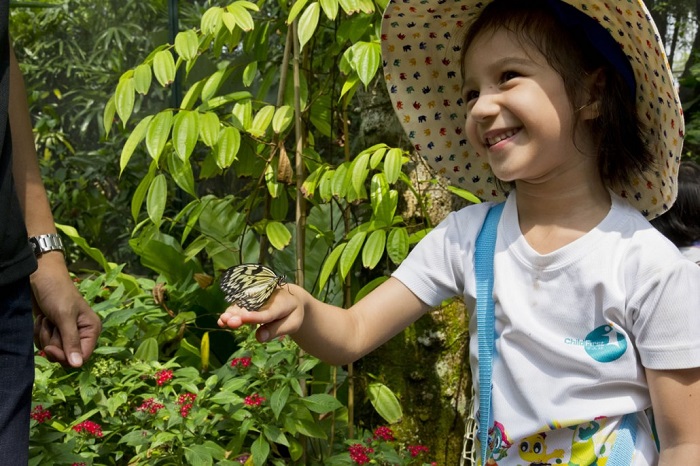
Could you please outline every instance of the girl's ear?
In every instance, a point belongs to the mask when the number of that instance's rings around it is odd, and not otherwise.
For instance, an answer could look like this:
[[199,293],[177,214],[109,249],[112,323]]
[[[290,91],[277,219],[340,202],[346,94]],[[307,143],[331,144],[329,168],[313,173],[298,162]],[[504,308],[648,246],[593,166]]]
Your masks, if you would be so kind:
[[600,116],[601,106],[600,100],[604,93],[603,93],[606,83],[605,73],[603,68],[599,68],[585,78],[586,86],[588,90],[587,94],[588,98],[587,102],[576,110],[580,115],[583,120],[592,120],[597,118]]

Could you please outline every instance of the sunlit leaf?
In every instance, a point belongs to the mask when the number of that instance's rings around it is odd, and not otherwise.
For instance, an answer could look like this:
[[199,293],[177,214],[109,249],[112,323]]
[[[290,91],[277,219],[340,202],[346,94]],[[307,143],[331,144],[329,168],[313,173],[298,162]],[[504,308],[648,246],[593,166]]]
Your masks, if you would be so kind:
[[116,111],[125,128],[126,123],[131,115],[134,107],[135,91],[135,86],[133,78],[129,78],[120,81],[117,86],[115,93],[115,101]]
[[331,20],[335,20],[339,9],[339,5],[338,0],[320,0],[320,4],[327,18]]
[[174,81],[176,72],[175,64],[173,56],[170,50],[163,50],[155,54],[153,61],[153,72],[158,82],[164,87],[166,87]]
[[143,95],[147,94],[150,88],[151,83],[152,79],[152,74],[151,67],[146,64],[139,64],[134,70],[134,77],[135,91]]
[[367,233],[363,231],[359,231],[349,240],[346,247],[341,256],[339,266],[340,277],[345,280],[358,255],[366,238]]
[[199,120],[196,113],[192,111],[180,111],[174,118],[172,132],[173,145],[178,156],[184,161],[188,160],[196,144],[199,134]]
[[176,53],[185,60],[190,61],[196,57],[198,52],[199,42],[197,35],[194,30],[188,29],[180,32],[176,35],[174,43]]
[[271,221],[267,223],[265,230],[268,238],[272,246],[279,250],[283,250],[290,243],[292,236],[288,229],[280,222],[275,221]]
[[377,265],[384,253],[386,242],[386,230],[376,230],[370,234],[366,241],[362,250],[362,258],[363,266],[372,270]]
[[229,126],[220,131],[219,139],[217,145],[217,156],[216,158],[217,164],[221,169],[228,168],[236,158],[236,155],[240,147],[241,138],[240,133],[236,128]]
[[276,110],[272,121],[272,125],[273,131],[277,134],[281,133],[285,131],[292,121],[294,116],[294,111],[291,107],[287,105],[283,105]]
[[146,117],[136,126],[123,146],[120,158],[120,176],[128,163],[135,150],[138,145],[144,138],[148,127],[153,117],[150,115]]
[[241,29],[245,31],[251,31],[254,27],[254,22],[252,17],[247,8],[246,8],[241,4],[245,2],[234,2],[227,7],[229,12],[231,12],[234,16],[237,24]]
[[400,421],[403,416],[402,410],[399,402],[395,394],[386,386],[377,382],[369,383],[368,390],[369,400],[379,414],[390,424],[394,424]]
[[311,39],[318,25],[320,13],[320,6],[318,2],[314,2],[309,5],[301,16],[298,23],[298,35],[300,47],[303,49],[304,45]]
[[218,115],[212,112],[198,113],[200,136],[201,140],[209,147],[214,147],[218,141],[220,130],[220,121]]
[[163,174],[158,174],[153,180],[149,188],[146,200],[147,210],[149,217],[154,224],[159,225],[161,222],[164,211],[167,198],[167,180]]
[[158,160],[170,136],[170,132],[172,123],[172,111],[166,109],[165,111],[159,112],[153,119],[149,125],[146,137],[146,146],[149,154],[154,160]]
[[287,18],[287,24],[291,24],[297,17],[302,10],[307,4],[308,0],[296,0],[292,6],[292,7]]
[[257,72],[257,65],[258,65],[257,61],[253,61],[248,63],[244,69],[242,79],[244,86],[249,87],[252,83],[254,79]]
[[401,263],[405,259],[408,254],[409,246],[409,236],[406,228],[402,227],[394,228],[389,233],[386,247],[388,256],[393,263],[397,265]]
[[254,118],[251,126],[248,132],[255,137],[262,137],[265,133],[271,122],[275,112],[275,107],[271,105],[266,105],[257,112]]

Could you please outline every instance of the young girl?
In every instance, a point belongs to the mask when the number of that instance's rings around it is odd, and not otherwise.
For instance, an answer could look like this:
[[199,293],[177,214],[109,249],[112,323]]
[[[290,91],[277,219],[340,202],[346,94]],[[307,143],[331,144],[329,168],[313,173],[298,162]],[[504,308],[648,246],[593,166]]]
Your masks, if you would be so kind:
[[[257,313],[232,305],[221,315],[219,325],[231,328],[258,323],[257,338],[263,342],[288,333],[306,351],[336,365],[361,358],[450,296],[463,296],[469,310],[475,309],[474,243],[493,201],[508,197],[498,226],[494,262],[495,342],[487,465],[606,464],[627,413],[637,426],[630,463],[634,465],[700,465],[700,277],[700,270],[646,221],[668,209],[674,200],[683,129],[682,115],[665,56],[650,16],[641,2],[600,0],[401,0],[389,5],[384,17],[383,40],[386,79],[398,115],[418,152],[439,171],[488,201],[453,213],[419,243],[389,280],[347,311],[322,303],[298,286],[280,287]],[[477,321],[470,313],[472,379],[478,381]]]

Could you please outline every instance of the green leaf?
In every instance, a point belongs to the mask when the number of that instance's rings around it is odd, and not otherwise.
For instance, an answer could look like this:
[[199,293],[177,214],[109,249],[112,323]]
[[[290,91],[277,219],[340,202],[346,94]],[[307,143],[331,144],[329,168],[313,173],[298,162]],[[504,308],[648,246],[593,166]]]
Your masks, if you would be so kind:
[[327,18],[331,20],[335,20],[339,9],[339,5],[338,0],[320,0],[320,4]]
[[323,289],[327,282],[339,259],[347,245],[347,243],[341,243],[331,252],[324,262],[319,276],[319,291],[323,290]]
[[320,414],[328,413],[340,408],[343,406],[335,397],[327,394],[313,394],[301,399],[301,400],[307,407],[310,411]]
[[196,144],[199,134],[199,120],[195,111],[184,111],[178,113],[174,119],[172,129],[173,145],[178,156],[184,161],[188,161],[191,154]]
[[276,221],[271,221],[266,224],[265,231],[271,245],[277,249],[281,251],[290,243],[292,236],[288,229],[281,223]]
[[171,152],[167,158],[168,169],[176,184],[187,193],[196,198],[197,196],[195,189],[194,177],[191,165],[189,161],[182,161],[181,159]]
[[169,110],[165,110],[158,113],[149,124],[146,136],[146,145],[149,155],[157,162],[170,136],[170,132],[172,124],[172,111]]
[[191,86],[187,91],[181,102],[180,108],[183,109],[191,110],[194,106],[197,101],[201,96],[202,90],[205,84],[205,80],[202,79]]
[[151,167],[145,177],[141,181],[137,187],[132,197],[131,208],[132,217],[137,223],[140,210],[152,181],[155,176],[155,162],[152,162]]
[[200,23],[200,27],[203,33],[213,35],[215,35],[222,26],[222,19],[223,9],[220,7],[212,7],[207,10],[202,16]]
[[353,161],[351,165],[351,175],[352,185],[356,192],[360,192],[366,180],[368,172],[367,168],[370,156],[369,153],[363,153],[356,157]]
[[476,204],[481,203],[481,200],[476,196],[470,192],[464,189],[450,185],[447,186],[448,191],[449,191],[464,199],[468,201]]
[[290,393],[290,389],[288,385],[284,385],[279,388],[271,395],[270,400],[270,406],[274,414],[276,419],[279,419],[280,414],[284,408],[287,402]]
[[253,61],[248,63],[245,68],[243,72],[242,79],[244,86],[249,87],[252,83],[255,77],[257,70],[257,65],[258,65],[257,61]]
[[146,64],[140,64],[135,68],[134,73],[134,77],[135,91],[143,95],[147,94],[151,84],[152,78],[152,74],[151,67]]
[[139,346],[137,350],[134,355],[135,358],[144,361],[157,361],[159,356],[158,341],[154,338],[146,338]]
[[408,254],[409,246],[409,236],[405,227],[398,227],[391,230],[388,236],[387,247],[387,254],[394,264],[398,265],[405,259]]
[[115,93],[115,101],[116,111],[124,127],[125,127],[128,120],[133,112],[135,96],[135,86],[133,78],[128,78],[119,81]]
[[103,115],[103,124],[105,132],[105,136],[109,135],[111,128],[114,123],[116,111],[115,99],[112,95],[105,106],[105,109]]
[[149,217],[154,224],[159,225],[162,219],[162,216],[164,212],[167,198],[167,180],[163,174],[158,174],[153,180],[149,188],[146,200],[147,206],[147,210]]
[[349,163],[346,162],[338,166],[333,175],[332,184],[332,191],[333,195],[341,198],[346,196],[348,189],[347,180],[348,182],[348,169]]
[[379,415],[390,424],[394,424],[400,421],[403,416],[402,410],[399,402],[394,393],[386,386],[377,382],[375,382],[368,385],[368,393],[370,401]]
[[237,25],[244,31],[251,31],[254,27],[254,22],[252,17],[247,8],[242,4],[246,3],[250,4],[250,2],[234,2],[227,7],[228,11],[232,13],[235,19]]
[[375,42],[360,42],[352,45],[352,61],[354,68],[364,85],[368,86],[376,74],[381,63],[381,48],[379,43]]
[[210,100],[215,94],[218,90],[227,73],[227,69],[223,69],[215,72],[210,76],[206,80],[202,88],[201,93],[201,98],[202,102],[206,102]]
[[199,121],[200,138],[206,145],[213,148],[218,142],[220,131],[220,121],[218,115],[212,112],[206,112],[204,113],[198,113]]
[[270,445],[265,439],[263,435],[260,435],[253,443],[251,447],[251,452],[254,466],[265,466],[267,458],[270,452]]
[[125,143],[120,156],[120,176],[128,163],[135,150],[138,145],[144,138],[148,127],[153,117],[149,115],[142,120],[134,129]]
[[236,128],[229,126],[220,131],[220,134],[217,146],[216,158],[217,164],[221,169],[228,168],[232,164],[235,159],[240,147],[241,138],[240,133]]
[[179,32],[175,37],[174,46],[176,53],[185,60],[190,61],[196,57],[198,52],[199,42],[197,35],[194,30],[191,29]]
[[153,61],[153,68],[154,74],[158,82],[164,87],[166,87],[174,81],[176,72],[174,59],[170,50],[162,50],[155,54]]
[[307,42],[311,39],[318,25],[320,13],[320,5],[318,2],[314,2],[309,5],[301,16],[298,23],[298,36],[301,50]]
[[368,283],[359,290],[355,296],[353,303],[357,303],[358,302],[376,288],[383,283],[388,280],[389,277],[385,276],[381,276],[376,278]]
[[284,132],[288,127],[293,120],[294,115],[294,111],[292,107],[287,105],[283,105],[276,110],[272,120],[272,125],[273,131],[277,134]]
[[250,128],[252,120],[252,102],[248,99],[236,103],[232,111],[233,120],[234,124],[245,131],[246,131]]
[[346,247],[342,254],[340,259],[339,270],[341,278],[345,280],[359,253],[366,238],[367,234],[365,231],[358,231],[348,242]]
[[402,150],[397,148],[393,148],[388,151],[384,160],[384,171],[388,183],[392,184],[396,182],[400,176],[402,163]]
[[255,137],[262,137],[265,133],[271,122],[275,112],[275,107],[271,105],[266,105],[258,111],[254,118],[251,126],[248,132]]
[[292,23],[307,4],[308,0],[296,0],[292,6],[286,21],[288,25]]
[[376,266],[383,255],[386,243],[386,234],[385,230],[376,230],[370,234],[362,250],[362,256],[363,266],[367,268],[372,269]]

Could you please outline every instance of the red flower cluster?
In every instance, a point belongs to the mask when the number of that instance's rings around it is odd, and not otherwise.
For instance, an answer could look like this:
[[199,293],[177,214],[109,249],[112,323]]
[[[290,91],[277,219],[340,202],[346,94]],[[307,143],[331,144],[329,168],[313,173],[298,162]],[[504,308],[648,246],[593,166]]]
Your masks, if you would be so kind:
[[374,453],[374,450],[371,448],[358,443],[352,445],[348,448],[351,460],[357,464],[360,465],[368,464],[370,461],[369,454]]
[[36,405],[33,409],[30,415],[31,419],[35,420],[40,424],[50,420],[52,416],[49,410],[44,409],[42,405]]
[[72,466],[87,466],[86,463],[82,462],[78,463],[72,463]]
[[162,386],[173,378],[173,372],[174,371],[165,369],[158,371],[155,375],[156,383],[158,386]]
[[197,395],[193,393],[186,393],[178,396],[177,404],[180,405],[180,413],[183,418],[188,416],[193,404],[197,397]]
[[102,437],[103,435],[102,429],[100,425],[90,420],[86,420],[74,426],[73,430],[78,433],[82,433],[84,432],[89,435],[95,437]]
[[245,405],[250,406],[260,406],[266,399],[262,397],[256,393],[253,394],[245,397],[244,402]]
[[147,412],[150,414],[156,414],[159,410],[165,408],[164,404],[158,402],[153,398],[147,398],[138,408],[137,406],[136,411]]
[[233,358],[231,362],[231,367],[236,367],[240,366],[242,368],[246,368],[250,366],[252,360],[251,357],[242,357],[240,358]]
[[382,426],[375,429],[374,434],[374,439],[380,439],[389,442],[395,441],[394,432],[387,426]]
[[416,457],[422,453],[428,453],[430,449],[426,446],[422,445],[410,445],[406,447],[412,457]]

